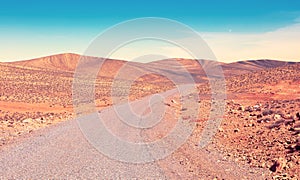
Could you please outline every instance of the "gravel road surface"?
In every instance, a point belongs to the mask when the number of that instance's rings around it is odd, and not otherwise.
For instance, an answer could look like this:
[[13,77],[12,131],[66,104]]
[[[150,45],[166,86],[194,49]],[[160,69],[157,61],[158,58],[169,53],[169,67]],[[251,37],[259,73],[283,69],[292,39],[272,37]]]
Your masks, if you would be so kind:
[[[187,159],[184,163],[190,164],[197,160],[198,165],[204,167],[201,171],[197,164],[192,176],[185,176],[186,174],[179,159],[179,153],[174,153],[167,158],[161,161],[151,161],[153,157],[153,148],[147,155],[147,150],[143,149],[144,145],[139,149],[123,149],[130,154],[125,156],[117,154],[114,159],[100,152],[97,143],[102,142],[102,148],[113,152],[116,146],[115,153],[121,153],[119,145],[118,141],[109,142],[104,142],[108,140],[101,140],[101,132],[88,134],[82,132],[87,130],[84,128],[90,128],[92,132],[102,127],[97,125],[90,127],[91,123],[98,123],[93,119],[87,125],[81,121],[73,120],[68,121],[54,125],[50,127],[36,131],[26,137],[22,138],[0,150],[0,179],[94,179],[144,179],[195,178],[214,178],[210,175],[213,170],[217,174],[222,174],[223,169],[214,167],[227,167],[227,177],[244,177],[249,175],[249,172],[243,171],[241,167],[233,164],[224,162],[224,166],[222,164],[213,153],[206,157],[208,150],[203,150],[197,154],[197,148],[194,152],[199,160],[195,159],[195,156]],[[98,113],[99,117],[106,118],[107,125],[110,126],[110,131],[116,132],[116,135],[121,137],[127,141],[138,142],[141,137],[142,130],[133,130],[136,128],[130,128],[126,129],[125,126],[113,122],[121,118],[113,114],[114,107],[109,107]],[[142,114],[149,110],[149,104],[160,109],[169,108],[161,97],[167,97],[173,95],[175,91],[170,91],[160,96],[154,96],[149,102],[149,97],[142,100],[131,103],[134,112],[140,112],[137,114]],[[136,126],[146,127],[156,124],[155,118],[150,117],[153,121],[150,122],[145,119],[130,119],[127,123]],[[159,145],[164,146],[182,142],[172,141],[172,138]],[[80,118],[85,120],[96,114],[90,114]],[[145,159],[150,161],[145,164],[140,162]],[[242,172],[235,176],[229,176],[237,172]],[[125,161],[135,161],[140,163],[131,163]],[[100,141],[95,141],[96,137],[100,137]],[[131,153],[137,152],[136,158]],[[210,172],[204,168],[209,166]],[[143,152],[143,157],[138,153]],[[103,134],[102,138],[107,136]],[[255,175],[253,171],[250,174]],[[192,152],[189,156],[193,156]],[[121,109],[125,107],[120,106]],[[191,165],[185,165],[187,167]]]

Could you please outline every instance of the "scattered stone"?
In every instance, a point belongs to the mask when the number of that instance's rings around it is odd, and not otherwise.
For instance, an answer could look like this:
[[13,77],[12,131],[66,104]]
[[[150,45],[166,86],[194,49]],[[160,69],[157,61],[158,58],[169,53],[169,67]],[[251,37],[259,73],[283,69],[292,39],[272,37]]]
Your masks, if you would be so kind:
[[224,132],[224,129],[220,127],[219,126],[219,130],[218,128],[219,132]]
[[243,106],[239,106],[238,109],[240,111],[245,111],[245,110]]
[[186,108],[182,108],[181,111],[186,111],[188,109]]
[[26,119],[25,119],[21,122],[26,123],[30,123],[34,120],[32,118],[28,118]]
[[237,127],[236,129],[234,129],[235,134],[236,133],[240,131]]
[[192,117],[188,116],[183,116],[182,119],[184,120],[188,120]]
[[168,103],[163,103],[167,106],[172,106]]
[[262,162],[260,166],[261,168],[265,168],[266,166],[265,162]]
[[172,98],[171,102],[177,104],[177,102],[173,99]]
[[285,119],[285,123],[284,121],[285,125],[291,125],[296,122],[294,121],[296,120],[291,119],[287,119],[286,121]]
[[281,115],[277,114],[274,114],[274,118],[273,116],[274,120],[280,120],[281,119]]
[[263,116],[272,115],[274,112],[272,110],[268,109],[269,110],[264,110],[262,113]]
[[253,109],[256,111],[261,111],[261,109],[259,105],[255,105],[254,107],[253,105]]
[[280,127],[281,124],[277,124],[275,123],[269,126],[267,126],[267,128],[271,129]]
[[296,114],[297,120],[300,120],[300,113],[298,111]]
[[288,168],[293,168],[293,166],[294,166],[292,162],[288,162],[287,165]]
[[249,112],[253,112],[253,110],[251,106],[247,106],[244,111]]
[[286,160],[283,158],[279,158],[279,159],[274,162],[274,163],[270,168],[271,171],[274,172],[278,171],[282,171],[284,167],[285,169],[286,165]]
[[262,118],[262,114],[258,114],[256,117],[259,119],[260,118]]

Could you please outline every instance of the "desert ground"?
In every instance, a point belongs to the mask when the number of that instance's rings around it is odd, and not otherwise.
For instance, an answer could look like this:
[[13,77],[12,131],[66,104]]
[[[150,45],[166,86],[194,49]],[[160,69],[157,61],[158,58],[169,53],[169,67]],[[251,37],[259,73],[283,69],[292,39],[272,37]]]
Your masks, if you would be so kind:
[[[193,132],[184,144],[169,156],[145,167],[131,166],[141,172],[134,175],[141,178],[147,178],[147,171],[164,173],[152,174],[153,178],[172,179],[300,179],[300,63],[296,63],[271,60],[260,60],[242,61],[231,63],[220,63],[224,73],[226,88],[225,110],[221,124],[211,143],[203,149],[199,150],[198,143],[201,138],[201,134],[208,120],[212,105],[210,84],[203,67],[210,69],[215,67],[216,63],[205,60],[198,61],[187,59],[171,59],[155,61],[150,63],[127,62],[127,61],[81,56],[76,54],[61,54],[40,58],[8,63],[0,63],[0,163],[3,168],[0,174],[0,178],[33,178],[70,177],[65,173],[46,165],[50,170],[36,172],[28,171],[32,166],[16,166],[25,162],[10,154],[16,154],[37,164],[32,154],[21,149],[30,148],[29,144],[42,150],[39,158],[44,158],[48,162],[55,163],[47,157],[40,157],[48,153],[48,144],[77,143],[65,134],[59,137],[59,132],[66,130],[69,134],[79,141],[85,141],[75,130],[74,119],[76,115],[73,104],[72,89],[75,69],[80,58],[87,60],[92,64],[98,61],[104,62],[97,76],[95,83],[95,103],[97,110],[105,114],[113,106],[118,105],[112,98],[119,98],[121,103],[128,100],[136,103],[136,109],[143,108],[137,102],[154,94],[162,93],[175,88],[177,84],[169,79],[172,78],[184,85],[184,74],[183,69],[190,73],[196,85],[196,89],[183,97],[176,93],[166,97],[163,104],[167,109],[164,119],[159,126],[139,132],[145,141],[153,141],[161,138],[171,130],[179,117],[195,125]],[[94,160],[90,156],[90,164],[83,163],[85,167],[93,168],[104,159],[111,167],[118,166],[122,170],[126,171],[125,165],[117,162],[113,163],[105,157]],[[79,164],[74,167],[78,176],[69,176],[74,178],[95,177],[102,178],[99,174],[89,171],[82,173],[76,171],[84,166]],[[199,96],[196,107],[182,103]],[[37,137],[43,135],[50,138],[44,140],[44,145]],[[81,149],[86,153],[95,153],[92,148],[88,149]],[[190,111],[196,109],[198,116],[191,116]],[[127,74],[140,77],[131,81],[130,76],[123,76]],[[214,82],[218,83],[220,77],[215,77]],[[108,178],[123,178],[121,175]],[[74,153],[71,148],[65,152]],[[123,176],[133,178],[132,173],[127,176]],[[61,171],[68,169],[61,167]],[[129,93],[124,91],[129,88]],[[56,135],[50,136],[49,132]],[[84,147],[89,147],[82,142]],[[111,174],[117,173],[111,170]],[[57,158],[57,163],[61,161]]]

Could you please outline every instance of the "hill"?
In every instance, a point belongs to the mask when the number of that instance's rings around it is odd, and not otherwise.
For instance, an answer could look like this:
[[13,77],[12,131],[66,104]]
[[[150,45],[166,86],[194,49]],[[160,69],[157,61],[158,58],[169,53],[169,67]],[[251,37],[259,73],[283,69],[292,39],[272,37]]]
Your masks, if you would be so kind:
[[274,60],[249,60],[230,63],[225,63],[206,60],[198,60],[178,58],[160,60],[147,63],[143,63],[120,60],[99,58],[100,57],[82,56],[77,54],[67,53],[65,54],[60,54],[28,60],[7,63],[11,65],[31,68],[46,69],[61,71],[74,72],[76,68],[80,58],[86,60],[89,66],[93,68],[101,61],[105,61],[99,71],[99,76],[104,77],[114,78],[117,76],[118,78],[127,79],[143,76],[140,80],[160,79],[163,77],[170,79],[174,79],[181,83],[186,83],[187,79],[187,75],[191,75],[196,83],[200,83],[207,80],[206,74],[203,68],[211,70],[220,64],[226,77],[244,74],[251,72],[264,70],[264,69],[280,67],[297,63],[299,62],[289,62]]

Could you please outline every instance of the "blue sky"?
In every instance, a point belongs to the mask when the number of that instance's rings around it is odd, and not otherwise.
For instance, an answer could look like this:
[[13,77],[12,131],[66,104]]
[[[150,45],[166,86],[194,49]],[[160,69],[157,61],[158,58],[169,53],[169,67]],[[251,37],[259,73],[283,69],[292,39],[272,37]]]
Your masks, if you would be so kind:
[[[199,32],[203,32],[203,35],[208,44],[218,44],[215,38],[225,37],[234,39],[238,36],[249,40],[249,36],[254,35],[265,38],[263,35],[279,31],[283,28],[298,27],[300,14],[300,1],[295,0],[277,1],[265,0],[239,1],[235,0],[229,1],[214,0],[208,1],[194,1],[190,0],[178,2],[172,1],[112,1],[62,1],[54,0],[45,2],[33,0],[25,1],[9,0],[11,1],[1,1],[0,10],[0,39],[2,43],[0,45],[0,61],[8,61],[26,59],[47,55],[68,52],[82,53],[94,37],[107,28],[123,21],[135,18],[146,17],[160,17],[174,19],[187,25]],[[215,47],[217,56],[221,60],[231,61],[247,58],[252,58],[251,56],[239,55],[230,57],[220,50],[223,47]],[[277,58],[271,55],[253,56],[253,58]],[[298,58],[293,56],[287,58],[295,60],[300,59],[300,54]],[[234,47],[238,45],[236,41],[227,43],[232,43]],[[283,54],[276,59],[281,59],[286,56]],[[298,38],[298,33],[293,39]]]

